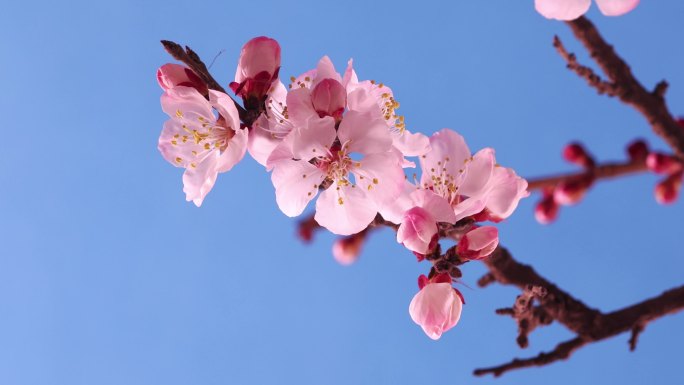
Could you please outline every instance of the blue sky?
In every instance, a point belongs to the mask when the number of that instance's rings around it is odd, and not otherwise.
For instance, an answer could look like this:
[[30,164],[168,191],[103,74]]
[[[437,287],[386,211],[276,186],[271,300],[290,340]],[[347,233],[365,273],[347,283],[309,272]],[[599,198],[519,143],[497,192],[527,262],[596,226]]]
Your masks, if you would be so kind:
[[[573,170],[559,158],[563,144],[580,138],[600,160],[623,159],[625,143],[642,136],[657,148],[666,149],[639,114],[616,101],[599,95],[568,71],[550,44],[555,33],[587,64],[589,59],[564,24],[543,19],[526,0],[400,3],[240,2],[123,1],[119,2],[15,2],[4,5],[0,20],[4,61],[0,72],[2,125],[0,187],[0,384],[364,384],[479,383],[484,384],[681,383],[682,314],[664,318],[648,326],[635,353],[627,350],[627,334],[581,349],[568,362],[509,374],[498,380],[471,377],[472,369],[547,350],[571,335],[559,325],[536,331],[526,352],[517,349],[515,323],[492,312],[513,303],[517,291],[507,287],[476,288],[475,282],[485,270],[475,263],[464,267],[467,303],[460,324],[437,342],[428,339],[408,315],[408,305],[417,288],[416,277],[429,269],[396,243],[390,230],[375,233],[357,264],[347,268],[337,265],[329,254],[333,236],[321,234],[311,246],[295,239],[296,223],[278,210],[269,176],[249,157],[219,180],[200,210],[184,200],[180,171],[163,161],[155,146],[165,117],[160,108],[155,68],[171,60],[158,43],[163,38],[189,45],[208,61],[221,51],[211,71],[225,86],[233,77],[240,47],[253,36],[266,35],[279,39],[283,49],[282,77],[301,74],[327,53],[340,68],[352,56],[361,79],[376,79],[392,87],[410,128],[428,134],[447,126],[463,133],[472,149],[494,146],[499,161],[528,177]],[[520,261],[533,264],[537,270],[590,305],[609,312],[682,283],[681,236],[682,202],[663,208],[651,196],[656,176],[644,175],[598,185],[579,206],[562,210],[558,223],[545,227],[534,222],[532,211],[537,195],[525,200],[513,216],[499,226],[501,240]],[[684,114],[684,56],[681,49],[683,2],[646,0],[631,15],[606,19],[594,7],[588,15],[648,87],[664,77],[671,83],[667,101],[674,112]]]

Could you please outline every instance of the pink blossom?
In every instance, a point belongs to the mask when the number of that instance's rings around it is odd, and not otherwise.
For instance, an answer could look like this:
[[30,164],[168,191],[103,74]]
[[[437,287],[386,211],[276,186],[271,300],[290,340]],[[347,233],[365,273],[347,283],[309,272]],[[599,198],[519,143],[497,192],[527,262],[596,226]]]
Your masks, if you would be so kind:
[[497,221],[507,218],[515,209],[520,199],[529,195],[527,191],[527,182],[521,178],[511,169],[497,166],[493,149],[486,148],[472,156],[462,136],[449,129],[444,129],[432,135],[430,139],[431,150],[420,158],[422,172],[420,188],[431,190],[446,200],[453,209],[455,216],[455,221],[478,214],[485,210],[488,218]]
[[[262,36],[251,39],[242,48],[235,77],[235,81],[230,84],[230,88],[238,95],[242,97],[246,104],[258,101],[263,102],[271,85],[278,77],[281,59],[281,50],[279,45],[276,40]],[[248,104],[244,107],[249,108]]]
[[[158,147],[164,158],[176,167],[182,167],[186,169],[183,177],[184,189],[187,201],[193,201],[198,207],[214,184],[218,173],[229,171],[245,154],[247,142],[247,130],[241,129],[237,110],[229,96],[221,92],[213,90],[208,90],[209,102],[194,88],[176,86],[165,91],[161,98],[162,110],[171,117],[165,123],[159,139]],[[215,109],[218,113],[218,117],[214,114]]]
[[451,278],[441,277],[432,280],[428,280],[424,275],[419,280],[422,284],[421,290],[415,295],[410,304],[409,309],[410,316],[414,322],[421,326],[423,330],[431,339],[436,340],[440,338],[442,334],[455,326],[458,322],[461,314],[463,303],[462,299],[458,292],[451,285]]
[[[337,73],[329,57],[325,56],[319,62],[316,69],[308,71],[296,78],[291,78],[290,91],[287,102],[290,109],[292,120],[295,125],[300,125],[309,118],[316,115],[320,117],[333,116],[337,121],[341,113],[340,108],[344,99],[346,111],[370,112],[381,117],[391,135],[393,147],[405,156],[420,156],[429,149],[429,140],[425,135],[418,133],[412,133],[407,130],[403,116],[395,114],[400,104],[395,100],[392,90],[384,84],[368,80],[360,82],[353,68],[353,63],[350,59],[343,75]],[[322,108],[320,106],[334,101],[335,105]],[[321,85],[322,81],[329,84]],[[346,95],[341,92],[343,88]]]
[[[578,18],[587,12],[591,4],[591,0],[535,0],[535,7],[537,11],[545,17],[550,19],[565,20],[573,20]],[[600,10],[605,16],[619,16],[627,13],[634,9],[639,4],[639,0],[595,0]]]
[[274,163],[272,181],[276,190],[276,200],[281,210],[288,216],[299,216],[310,201],[315,198],[321,188],[326,187],[317,200],[315,218],[318,223],[335,234],[350,235],[365,229],[375,216],[380,205],[395,198],[400,193],[404,178],[399,159],[391,150],[391,139],[383,121],[369,113],[350,111],[345,113],[336,132],[334,119],[328,115],[320,119],[317,115],[308,119],[306,126],[296,127],[279,149],[289,146],[289,155]]
[[477,260],[482,259],[490,255],[495,250],[499,243],[498,234],[498,230],[492,226],[485,226],[481,227],[478,227],[467,232],[460,240],[457,247],[457,252],[459,256],[465,259]]
[[208,88],[205,82],[200,79],[190,68],[180,65],[171,63],[167,63],[159,68],[157,72],[157,79],[160,86],[164,91],[177,86],[182,86],[194,88],[203,95],[207,95],[208,91]]

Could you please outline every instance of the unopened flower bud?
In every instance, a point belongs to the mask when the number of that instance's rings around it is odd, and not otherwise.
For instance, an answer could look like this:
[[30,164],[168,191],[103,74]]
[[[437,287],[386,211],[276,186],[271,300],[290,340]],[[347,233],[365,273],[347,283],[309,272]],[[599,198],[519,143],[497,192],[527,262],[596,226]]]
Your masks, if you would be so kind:
[[318,83],[311,92],[311,100],[315,111],[318,113],[319,117],[331,116],[337,120],[340,120],[346,106],[346,101],[347,93],[344,87],[341,83],[334,79],[326,78]]
[[[451,285],[451,278],[446,274],[436,276],[429,281],[425,275],[418,279],[421,289],[414,297],[409,306],[409,312],[413,321],[418,324],[431,339],[436,340],[440,338],[442,334],[456,325],[460,319],[463,303],[461,295]],[[442,276],[447,276],[443,280]],[[447,279],[447,282],[442,282]]]
[[458,243],[457,250],[459,257],[466,259],[477,260],[482,259],[490,255],[496,248],[499,242],[497,228],[490,226],[483,226],[471,230],[464,235]]
[[669,176],[665,179],[657,184],[655,188],[655,197],[657,202],[661,204],[669,204],[674,203],[677,199],[681,190],[683,173],[680,171]]
[[397,241],[402,244],[410,250],[423,255],[427,254],[430,250],[430,246],[433,236],[437,234],[438,230],[436,220],[424,209],[420,207],[414,207],[405,212],[402,222],[397,231]]
[[537,205],[535,208],[535,218],[539,223],[544,224],[549,224],[556,220],[557,216],[558,216],[559,206],[555,201],[553,195],[547,193]]
[[244,100],[251,99],[259,101],[265,98],[271,85],[278,77],[281,60],[281,50],[279,45],[276,40],[264,36],[251,39],[245,44],[242,49],[235,77],[235,81],[230,84],[231,89]]
[[357,234],[346,237],[337,239],[334,243],[332,248],[332,252],[335,260],[342,265],[350,265],[357,261],[363,245],[365,237],[363,234]]
[[593,178],[589,176],[584,176],[582,177],[564,181],[559,183],[555,188],[553,196],[556,203],[562,205],[572,205],[578,203],[584,196],[593,182]]
[[206,96],[208,93],[208,86],[190,68],[180,65],[171,63],[167,63],[159,68],[157,71],[157,79],[161,88],[165,90],[171,89],[177,86],[181,86],[194,88],[201,94]]
[[563,151],[563,155],[564,159],[571,163],[578,165],[585,168],[589,168],[594,167],[595,162],[585,149],[581,144],[576,142],[566,145]]
[[675,173],[682,170],[682,164],[679,160],[672,156],[661,153],[653,152],[648,155],[646,161],[646,165],[652,172],[660,174],[670,174]]
[[643,140],[636,140],[628,145],[627,150],[630,159],[634,161],[635,160],[644,160],[648,155],[649,151],[647,143]]

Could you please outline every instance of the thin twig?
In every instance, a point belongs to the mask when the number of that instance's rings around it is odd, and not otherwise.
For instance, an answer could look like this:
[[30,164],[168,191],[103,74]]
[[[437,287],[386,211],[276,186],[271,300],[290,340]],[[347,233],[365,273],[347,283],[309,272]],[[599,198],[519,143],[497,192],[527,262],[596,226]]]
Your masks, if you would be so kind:
[[565,181],[574,180],[585,177],[593,176],[594,181],[604,179],[610,179],[622,176],[642,173],[649,171],[644,160],[631,160],[624,162],[614,162],[602,164],[588,170],[584,170],[579,172],[564,174],[553,176],[531,179],[528,180],[528,190],[530,191],[554,187],[560,183]]
[[684,160],[684,131],[670,112],[665,102],[664,95],[667,89],[667,82],[661,81],[655,86],[653,91],[648,90],[634,77],[629,66],[602,37],[594,25],[586,17],[581,17],[575,20],[566,22],[578,40],[582,43],[610,81],[610,82],[593,80],[589,74],[577,72],[577,66],[582,67],[567,52],[558,38],[553,39],[555,46],[570,68],[588,81],[590,85],[598,90],[617,97],[623,102],[633,107],[645,117],[655,133],[665,140],[679,158]]
[[505,364],[493,367],[477,369],[472,373],[477,376],[482,376],[488,374],[493,374],[496,378],[508,371],[518,369],[537,366],[544,366],[559,360],[564,360],[570,357],[573,352],[588,343],[581,338],[577,337],[565,342],[558,344],[555,349],[549,352],[543,352],[534,357],[526,359],[515,359]]

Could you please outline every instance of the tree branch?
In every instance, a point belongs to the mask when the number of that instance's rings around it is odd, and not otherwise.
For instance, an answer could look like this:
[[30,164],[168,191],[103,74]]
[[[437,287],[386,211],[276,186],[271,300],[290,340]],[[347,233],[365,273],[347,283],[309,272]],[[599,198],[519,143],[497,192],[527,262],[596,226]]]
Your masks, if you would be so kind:
[[603,38],[593,24],[586,17],[581,17],[575,20],[566,22],[578,40],[582,43],[610,81],[610,82],[603,81],[589,69],[578,64],[573,54],[568,54],[561,41],[556,37],[553,44],[567,63],[569,68],[583,78],[600,93],[618,97],[621,101],[633,107],[645,117],[655,133],[665,140],[679,158],[684,160],[684,131],[669,111],[665,102],[664,97],[668,85],[664,80],[657,84],[653,91],[649,91],[635,78],[627,64]]
[[512,370],[537,366],[542,366],[547,365],[559,360],[564,360],[570,357],[573,352],[586,344],[588,342],[579,337],[576,337],[571,340],[558,344],[555,349],[549,352],[543,352],[534,357],[526,359],[515,359],[507,363],[498,366],[478,369],[474,370],[473,374],[477,376],[482,376],[488,374],[493,374],[496,378],[508,371]]
[[[638,335],[642,332],[648,323],[661,317],[684,310],[684,285],[668,290],[660,295],[613,312],[604,313],[588,307],[564,291],[549,282],[530,267],[515,261],[506,249],[500,247],[490,258],[484,261],[490,271],[487,279],[481,282],[488,284],[492,277],[500,283],[514,285],[520,288],[524,293],[530,291],[530,285],[538,286],[546,290],[546,296],[534,296],[540,307],[550,316],[577,334],[575,339],[559,344],[552,352],[542,353],[535,357],[526,359],[517,359],[499,366],[475,370],[474,375],[492,374],[498,376],[510,370],[536,366],[543,366],[569,357],[574,351],[587,344],[603,340],[625,332],[632,332],[629,341],[630,351],[635,349]],[[497,313],[510,315],[518,320],[520,333],[524,332],[519,324],[530,315],[516,310],[515,306],[521,307],[516,299],[516,305],[508,311],[501,311]]]
[[640,159],[623,162],[611,162],[596,166],[596,167],[578,172],[558,175],[533,179],[528,180],[528,190],[531,191],[554,187],[560,183],[566,181],[586,177],[593,176],[594,180],[609,179],[616,178],[622,176],[642,173],[648,171],[645,160]]

